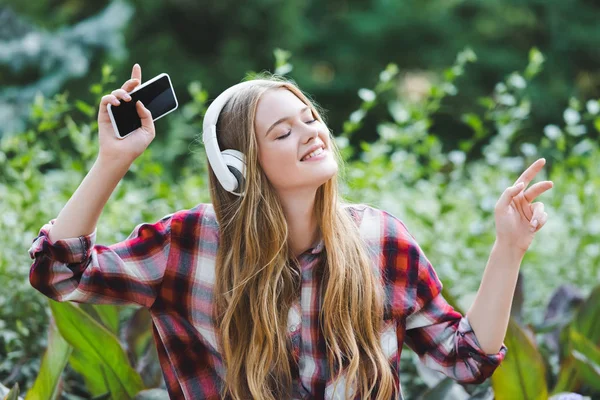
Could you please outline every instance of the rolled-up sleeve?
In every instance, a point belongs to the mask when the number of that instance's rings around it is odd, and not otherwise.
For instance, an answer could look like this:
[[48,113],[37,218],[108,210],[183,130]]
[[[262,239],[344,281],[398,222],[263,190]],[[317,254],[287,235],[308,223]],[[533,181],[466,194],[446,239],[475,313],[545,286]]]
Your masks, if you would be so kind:
[[461,383],[481,383],[491,375],[505,357],[508,348],[503,344],[497,354],[487,354],[482,350],[468,319],[453,308],[441,294],[443,286],[433,267],[413,236],[408,231],[403,222],[388,213],[385,222],[383,247],[387,265],[388,295],[392,312],[399,322],[399,347],[405,342],[418,356],[425,365],[444,374]]
[[107,304],[128,304],[133,303],[148,307],[152,305],[157,295],[168,261],[171,239],[171,222],[174,214],[169,214],[156,222],[139,224],[124,241],[107,246],[95,244],[97,231],[82,236],[51,241],[48,234],[56,219],[51,220],[41,228],[28,251],[30,256],[34,260],[30,268],[29,281],[32,286],[46,296],[57,301],[72,301],[82,303]]
[[448,304],[441,294],[439,294],[422,308],[406,318],[406,343],[419,357],[422,363],[430,368],[441,372],[455,380],[462,383],[481,383],[490,376],[506,356],[507,349],[504,343],[498,353],[492,354],[487,354],[482,350],[469,321]]

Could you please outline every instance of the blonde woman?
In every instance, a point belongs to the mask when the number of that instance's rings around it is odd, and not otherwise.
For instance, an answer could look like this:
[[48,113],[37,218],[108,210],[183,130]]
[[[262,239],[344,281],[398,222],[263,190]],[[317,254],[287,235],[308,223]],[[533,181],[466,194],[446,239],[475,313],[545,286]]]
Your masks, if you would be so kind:
[[95,245],[96,222],[110,194],[133,162],[153,140],[155,134],[151,114],[141,103],[136,106],[143,126],[123,140],[116,139],[105,107],[129,100],[127,93],[141,82],[141,68],[135,64],[130,81],[102,99],[99,112],[99,153],[96,163],[57,218],[42,227],[29,252],[34,259],[29,280],[36,289],[55,300],[97,303],[136,303],[151,310],[154,337],[169,394],[172,399],[402,399],[398,370],[402,346],[406,342],[425,364],[461,382],[482,383],[504,359],[507,350],[503,343],[520,263],[533,238],[548,220],[542,203],[530,203],[553,185],[549,180],[526,187],[545,164],[538,159],[499,199],[495,211],[497,237],[476,298],[466,317],[453,310],[440,294],[442,286],[434,269],[401,220],[371,206],[343,203],[338,194],[337,178],[340,158],[331,134],[314,103],[293,82],[272,75],[234,86],[213,101],[205,117],[203,137],[209,159],[211,202],[165,216],[157,222],[138,225],[125,241],[108,246]]

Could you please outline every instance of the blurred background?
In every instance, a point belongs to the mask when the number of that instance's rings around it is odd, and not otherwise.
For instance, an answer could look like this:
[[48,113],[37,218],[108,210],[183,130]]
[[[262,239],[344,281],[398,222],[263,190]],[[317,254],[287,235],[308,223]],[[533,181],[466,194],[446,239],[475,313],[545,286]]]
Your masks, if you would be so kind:
[[[404,221],[430,259],[445,287],[445,296],[464,313],[473,301],[495,237],[493,208],[502,191],[534,160],[544,156],[548,163],[538,180],[553,179],[555,187],[541,198],[550,217],[523,260],[506,343],[509,353],[501,368],[482,385],[458,385],[421,366],[413,352],[403,351],[401,381],[407,399],[540,399],[552,397],[600,398],[600,153],[597,146],[600,130],[600,4],[591,0],[553,1],[401,1],[397,0],[327,1],[163,1],[3,0],[0,9],[0,282],[0,395],[12,387],[23,398],[81,399],[94,398],[166,398],[146,310],[131,307],[61,304],[46,299],[28,284],[30,260],[27,251],[42,225],[55,218],[92,166],[98,151],[96,117],[100,97],[122,85],[136,62],[141,65],[144,81],[166,71],[170,75],[179,101],[179,110],[156,122],[156,139],[118,185],[98,223],[98,243],[109,244],[125,239],[138,223],[154,221],[171,212],[209,201],[205,153],[199,138],[205,106],[224,89],[262,71],[276,72],[293,80],[326,111],[325,118],[345,156],[343,191],[347,199],[386,209]],[[85,345],[89,340],[117,350],[109,354],[95,352]],[[117,373],[125,362],[128,374]]]

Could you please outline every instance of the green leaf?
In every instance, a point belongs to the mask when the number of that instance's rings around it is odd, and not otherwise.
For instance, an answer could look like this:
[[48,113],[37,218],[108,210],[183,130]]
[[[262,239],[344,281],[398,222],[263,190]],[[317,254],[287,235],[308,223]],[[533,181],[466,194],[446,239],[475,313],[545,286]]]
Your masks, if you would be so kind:
[[106,374],[102,372],[100,363],[95,359],[90,357],[83,352],[76,349],[72,352],[69,362],[70,367],[77,372],[83,377],[86,387],[92,396],[97,396],[106,393],[110,393],[110,389],[105,377]]
[[509,350],[504,361],[492,376],[491,380],[494,391],[495,397],[499,399],[523,400],[542,399],[548,399],[547,385],[545,375],[545,366],[542,357],[535,344],[527,333],[512,318],[510,319],[507,334],[504,342]]
[[111,305],[93,305],[94,308],[101,320],[104,325],[114,334],[118,334],[119,320],[119,314],[117,306]]
[[88,304],[84,303],[79,305],[78,307],[91,317],[98,322],[102,324],[110,331],[114,334],[118,335],[119,316],[117,307],[113,305],[104,305]]
[[[591,294],[581,306],[576,315],[573,321],[568,329],[574,330],[589,340],[592,344],[596,344],[600,343],[600,284],[593,289]],[[582,378],[577,367],[578,363],[571,352],[567,350],[568,355],[561,364],[556,384],[552,392],[554,394],[562,392],[568,392],[575,391],[581,386]],[[565,335],[564,340],[561,341],[561,347],[569,349],[574,345],[571,340],[571,335]]]
[[104,375],[113,398],[118,399],[130,399],[144,387],[141,377],[130,365],[127,356],[116,337],[107,329],[78,307],[68,302],[61,303],[49,300],[50,306],[60,333],[74,348],[82,352],[90,360],[95,360],[101,366],[100,370]]
[[[20,398],[18,396],[20,392],[19,384],[15,382],[15,384],[8,392],[4,398],[4,400],[19,400]],[[5,392],[6,389],[7,391],[7,388],[0,384],[0,389],[2,389],[2,391],[0,391],[0,393]]]
[[38,399],[42,400],[58,398],[59,392],[59,386],[61,379],[61,375],[68,361],[72,348],[64,339],[60,334],[53,319],[51,317],[48,329],[48,345],[46,351],[43,356],[39,373],[32,388],[27,393],[26,400],[34,400]]
[[585,383],[596,390],[600,390],[600,348],[596,346],[589,340],[574,329],[570,329],[570,337],[573,348],[571,353],[575,360],[576,366],[581,377]]
[[133,314],[123,325],[121,336],[127,349],[130,356],[133,355],[136,359],[142,355],[152,339],[152,324],[150,312],[145,307],[139,307]]
[[84,102],[80,100],[76,100],[75,103],[75,107],[80,111],[86,115],[86,116],[91,117],[95,114],[96,111],[95,108]]

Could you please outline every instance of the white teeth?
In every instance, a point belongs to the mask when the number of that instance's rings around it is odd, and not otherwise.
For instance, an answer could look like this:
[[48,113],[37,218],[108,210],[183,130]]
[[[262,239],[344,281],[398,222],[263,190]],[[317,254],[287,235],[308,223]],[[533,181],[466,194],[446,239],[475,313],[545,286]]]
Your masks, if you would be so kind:
[[324,150],[322,149],[324,148],[318,148],[318,149],[312,152],[303,158],[302,161],[308,160],[310,158],[314,156],[320,155]]

